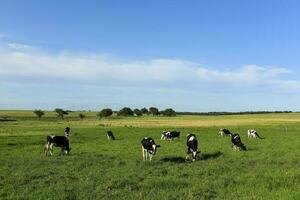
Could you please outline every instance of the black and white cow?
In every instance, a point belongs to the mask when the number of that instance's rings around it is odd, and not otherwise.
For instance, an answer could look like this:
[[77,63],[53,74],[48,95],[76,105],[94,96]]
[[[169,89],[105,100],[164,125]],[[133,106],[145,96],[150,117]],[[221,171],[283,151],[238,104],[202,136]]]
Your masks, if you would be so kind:
[[175,138],[180,138],[180,132],[176,131],[163,131],[161,138],[162,139],[166,140],[171,141]]
[[147,137],[143,138],[141,142],[142,150],[143,159],[144,161],[147,160],[148,154],[149,156],[149,160],[151,161],[153,156],[155,155],[158,147],[160,147],[160,145],[155,144],[154,140],[152,138],[148,138]]
[[252,138],[251,137],[255,138],[262,139],[259,135],[257,131],[253,129],[249,129],[247,132],[248,138]]
[[198,150],[198,141],[195,134],[188,134],[187,137],[187,142],[186,140],[187,148],[187,152],[186,161],[189,157],[189,154],[192,154],[192,159],[193,157],[192,161],[195,161],[197,157],[197,155],[201,152],[199,151]]
[[221,128],[219,131],[220,136],[230,136],[231,134],[231,133],[229,129]]
[[115,140],[115,139],[114,135],[112,131],[107,131],[106,135],[109,141],[110,140]]
[[171,133],[168,131],[163,131],[161,136],[161,140],[166,140],[167,138],[167,134]]
[[46,156],[48,155],[48,151],[52,157],[53,153],[53,146],[62,148],[61,149],[61,154],[65,154],[68,155],[71,149],[70,149],[69,145],[70,127],[66,127],[65,132],[65,136],[57,136],[53,135],[47,136],[46,141],[46,143],[44,147],[44,151]]
[[246,146],[243,144],[239,135],[240,134],[232,134],[231,137],[232,146],[234,150],[238,150],[238,151],[242,150],[246,150]]

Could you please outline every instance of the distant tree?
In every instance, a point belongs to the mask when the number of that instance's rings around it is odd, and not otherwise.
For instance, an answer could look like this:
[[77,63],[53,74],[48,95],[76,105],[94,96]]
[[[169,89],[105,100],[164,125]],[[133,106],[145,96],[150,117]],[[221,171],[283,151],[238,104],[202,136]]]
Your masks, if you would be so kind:
[[64,115],[68,115],[69,113],[68,112],[63,110],[64,109],[58,108],[57,108],[53,111],[57,113],[57,117],[59,117],[63,120],[64,119]]
[[108,108],[104,108],[106,109],[102,109],[97,115],[98,117],[102,118],[111,116],[113,113],[112,109]]
[[125,107],[121,109],[117,114],[119,116],[133,116],[134,114],[134,113],[129,107]]
[[79,113],[78,115],[81,120],[82,120],[86,117],[83,113]]
[[142,114],[141,110],[137,109],[133,109],[135,110],[133,111],[136,116],[142,116]]
[[39,121],[45,113],[43,112],[45,111],[39,110],[35,110],[33,111],[34,113],[38,118]]
[[155,107],[151,107],[150,106],[149,111],[152,115],[159,115],[160,114],[158,109]]
[[164,115],[162,116],[167,116],[171,117],[176,116],[176,112],[171,108],[167,108],[169,109],[166,109],[160,112]]
[[142,108],[141,110],[142,114],[149,114],[149,112],[147,108]]

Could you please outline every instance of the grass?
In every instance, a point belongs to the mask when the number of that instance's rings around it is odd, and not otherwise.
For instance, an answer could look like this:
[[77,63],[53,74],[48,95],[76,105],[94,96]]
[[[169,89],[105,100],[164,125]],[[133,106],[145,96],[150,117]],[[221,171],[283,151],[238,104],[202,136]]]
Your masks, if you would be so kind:
[[[56,119],[54,113],[46,113],[45,117],[39,122],[30,111],[0,111],[0,116],[8,116],[18,121],[0,121],[0,199],[300,199],[300,180],[299,141],[300,135],[299,114],[280,114],[229,116],[181,116],[173,118],[157,117],[128,118],[97,120],[91,112],[86,120],[80,121],[75,112],[64,121]],[[46,135],[53,133],[63,135],[64,128],[71,125],[71,136],[70,141],[72,150],[70,156],[59,156],[59,149],[55,149],[54,157],[45,157],[42,151],[42,147],[45,142]],[[224,126],[235,131],[239,131],[243,141],[249,150],[245,152],[238,152],[232,151],[229,137],[218,137],[217,130]],[[193,163],[184,160],[186,154],[185,135],[192,132],[197,135],[201,151],[199,160]],[[140,141],[144,136],[153,137],[161,146],[152,162],[143,162]],[[165,129],[175,129],[182,132],[182,137],[172,142],[160,141],[160,133]],[[256,128],[265,140],[248,139],[246,135],[247,128]],[[112,130],[116,137],[116,141],[108,141],[104,133],[108,130]]]

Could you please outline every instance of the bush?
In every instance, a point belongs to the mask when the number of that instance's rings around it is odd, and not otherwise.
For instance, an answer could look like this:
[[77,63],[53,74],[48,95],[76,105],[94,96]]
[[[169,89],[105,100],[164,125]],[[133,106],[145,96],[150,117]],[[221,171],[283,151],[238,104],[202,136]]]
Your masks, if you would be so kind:
[[79,113],[78,115],[81,120],[82,120],[86,117],[83,113]]
[[167,108],[169,109],[166,109],[163,111],[160,112],[164,115],[162,116],[167,116],[172,117],[176,116],[176,112],[171,108]]
[[142,114],[149,114],[149,112],[147,108],[142,108],[141,110]]
[[104,108],[106,109],[103,109],[96,115],[101,118],[106,117],[108,117],[112,115],[113,113],[112,109],[108,108]]
[[45,114],[42,110],[34,110],[35,111],[33,111],[35,115],[36,113],[36,115],[40,121],[41,117]]
[[133,116],[134,114],[134,113],[129,107],[125,107],[121,109],[117,114],[119,116]]
[[149,111],[152,115],[159,115],[160,114],[159,110],[155,107],[151,107],[150,106]]
[[64,119],[64,115],[68,115],[69,113],[68,112],[63,110],[64,109],[58,108],[57,108],[53,111],[57,113],[57,117],[59,117],[63,120]]
[[133,111],[136,116],[142,116],[142,114],[141,110],[137,109],[133,109],[135,110]]

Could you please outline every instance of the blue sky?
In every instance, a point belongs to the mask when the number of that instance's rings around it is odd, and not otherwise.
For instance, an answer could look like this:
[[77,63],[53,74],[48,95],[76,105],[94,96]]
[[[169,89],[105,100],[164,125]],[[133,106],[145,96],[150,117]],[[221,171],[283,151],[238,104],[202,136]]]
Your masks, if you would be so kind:
[[261,1],[232,0],[224,1],[211,0],[202,1],[18,1],[0,1],[0,109],[52,109],[59,106],[68,109],[86,109],[99,110],[105,107],[116,109],[126,106],[136,108],[156,106],[162,109],[170,107],[182,111],[234,111],[257,110],[300,110],[300,72],[299,67],[300,37],[300,1],[267,0]]

